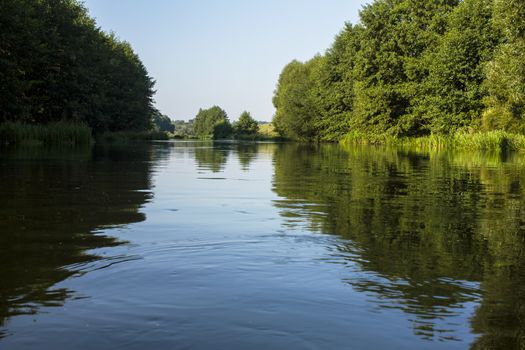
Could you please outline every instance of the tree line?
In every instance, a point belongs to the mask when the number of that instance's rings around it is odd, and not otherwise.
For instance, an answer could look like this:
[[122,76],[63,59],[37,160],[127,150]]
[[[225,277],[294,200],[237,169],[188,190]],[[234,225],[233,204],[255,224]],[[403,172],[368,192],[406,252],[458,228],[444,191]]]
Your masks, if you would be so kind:
[[218,106],[214,106],[207,109],[200,109],[193,121],[194,135],[199,138],[212,139],[225,139],[233,136],[242,138],[243,137],[255,137],[259,131],[259,126],[257,121],[252,117],[250,113],[246,111],[242,112],[237,122],[231,123],[226,112]]
[[115,35],[103,32],[89,15],[87,9],[78,0],[0,0],[0,100],[0,122],[12,121],[28,124],[46,124],[58,121],[69,121],[87,124],[95,132],[129,130],[140,131],[150,129],[155,110],[152,104],[154,82],[139,58],[128,43],[120,40]]
[[262,131],[259,124],[264,125],[264,122],[259,122],[254,119],[248,111],[243,111],[236,122],[231,122],[225,110],[218,106],[213,106],[206,109],[200,109],[195,117],[189,121],[179,120],[172,121],[168,116],[156,111],[153,118],[154,129],[161,132],[170,133],[173,138],[200,139],[225,139],[229,138],[246,139],[258,139],[266,137],[270,138],[274,136],[263,127]]
[[454,133],[499,130],[521,134],[525,133],[525,7],[522,0],[443,0],[435,1],[403,0],[376,0],[361,9],[359,23],[354,25],[347,23],[325,54],[316,56],[307,62],[293,61],[285,66],[279,78],[273,99],[276,109],[273,124],[281,135],[298,140],[336,141],[353,132],[368,136],[380,135],[399,136],[450,135]]

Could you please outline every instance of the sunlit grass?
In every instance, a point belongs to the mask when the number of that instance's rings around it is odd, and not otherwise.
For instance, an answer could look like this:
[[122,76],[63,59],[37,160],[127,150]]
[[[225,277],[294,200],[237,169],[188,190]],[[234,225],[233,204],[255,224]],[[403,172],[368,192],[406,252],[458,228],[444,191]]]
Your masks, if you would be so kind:
[[257,134],[245,135],[234,135],[235,140],[244,141],[282,141],[283,139],[275,130],[275,129],[271,123],[266,123],[264,124],[260,124]]
[[386,135],[368,135],[357,132],[349,133],[341,142],[344,144],[381,144],[405,146],[417,149],[427,150],[447,148],[488,151],[510,151],[508,150],[518,151],[525,150],[525,136],[522,135],[512,134],[502,131],[489,131],[491,132],[473,133],[456,133],[448,136],[436,135],[431,135],[419,137],[397,137]]

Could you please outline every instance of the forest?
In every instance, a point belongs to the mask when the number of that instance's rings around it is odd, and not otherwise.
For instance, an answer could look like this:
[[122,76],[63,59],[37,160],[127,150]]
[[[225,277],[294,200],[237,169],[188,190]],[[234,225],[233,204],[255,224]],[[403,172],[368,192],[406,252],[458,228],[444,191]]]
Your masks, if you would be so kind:
[[102,140],[157,138],[166,138],[168,134],[177,138],[193,138],[216,139],[235,137],[249,139],[267,137],[259,134],[259,125],[248,112],[244,112],[236,123],[230,123],[226,112],[217,106],[199,111],[194,122],[174,122],[153,106],[154,83],[140,59],[134,52],[129,43],[120,40],[112,33],[106,33],[100,29],[83,4],[77,0],[3,0],[0,9],[0,21],[2,28],[0,37],[0,144],[15,144],[30,141],[37,141],[44,144],[83,144],[91,142],[93,134]]
[[207,109],[200,109],[196,116],[191,122],[193,126],[193,133],[192,137],[202,139],[224,139],[233,138],[239,140],[252,140],[275,139],[275,135],[263,128],[261,129],[258,122],[254,119],[248,111],[243,111],[236,122],[231,123],[227,114],[223,109],[218,106],[214,106]]
[[[463,142],[463,135],[489,135],[498,144],[512,135],[525,146],[525,117],[525,5],[522,0],[441,0],[422,2],[418,0],[376,0],[362,8],[358,24],[347,23],[326,52],[305,62],[291,61],[281,72],[273,98],[276,110],[272,125],[282,138],[300,141],[335,141],[360,139],[373,140],[425,137],[452,137],[457,144]],[[154,82],[129,43],[101,30],[79,0],[3,0],[0,9],[0,106],[0,143],[18,142],[17,137],[40,137],[46,143],[70,137],[71,142],[90,139],[90,135],[124,131],[141,132],[153,129],[188,136],[187,125],[180,131],[153,106]],[[191,135],[201,138],[250,138],[258,133],[255,121],[247,114],[235,128],[221,108],[214,106],[197,114]],[[484,136],[474,141],[489,143]]]
[[44,125],[57,123],[78,125],[81,132],[85,130],[100,133],[128,130],[143,131],[151,129],[153,114],[158,113],[153,106],[154,82],[139,58],[128,43],[120,40],[113,34],[102,31],[88,13],[87,9],[78,0],[2,0],[0,7],[0,22],[3,26],[0,35],[0,121],[4,126],[4,133],[16,133],[17,127],[5,128],[5,124]]
[[305,62],[293,61],[283,68],[272,100],[277,111],[272,122],[281,135],[300,141],[336,141],[355,138],[374,140],[389,138],[467,135],[496,132],[520,135],[525,134],[525,5],[523,0],[447,0],[431,1],[409,0],[376,0],[362,8],[358,24],[347,23],[326,52]]

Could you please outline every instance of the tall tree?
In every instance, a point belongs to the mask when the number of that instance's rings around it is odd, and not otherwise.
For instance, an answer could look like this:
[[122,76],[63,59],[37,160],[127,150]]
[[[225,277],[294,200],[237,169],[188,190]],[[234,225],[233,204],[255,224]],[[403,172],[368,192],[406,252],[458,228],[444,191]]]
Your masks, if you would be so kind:
[[195,135],[201,138],[210,138],[214,139],[225,138],[231,135],[232,128],[227,115],[225,111],[218,106],[214,106],[206,110],[200,109],[194,120],[193,126]]
[[359,32],[360,28],[347,23],[344,29],[336,38],[332,46],[326,53],[324,60],[324,64],[321,65],[314,90],[314,100],[319,116],[316,122],[316,128],[321,139],[327,141],[332,141],[337,140],[344,136],[350,129],[350,121],[352,114],[355,95],[354,91],[355,57],[359,49]]
[[422,88],[423,94],[418,95],[415,104],[416,114],[420,115],[425,128],[433,133],[448,134],[460,129],[479,125],[484,108],[483,99],[488,94],[483,84],[486,64],[493,58],[494,50],[500,39],[499,33],[494,27],[492,19],[492,8],[493,0],[465,0],[451,13],[447,27],[447,31],[440,41],[437,50],[430,55],[428,61],[429,76]]
[[8,120],[30,123],[46,123],[58,120],[70,120],[88,123],[95,131],[144,130],[151,127],[153,86],[154,82],[149,76],[144,66],[129,44],[101,31],[82,4],[76,0],[0,0],[0,106],[0,122]]
[[305,63],[294,60],[285,67],[281,73],[273,99],[273,103],[276,109],[276,113],[273,120],[273,123],[277,131],[283,136],[298,140],[312,140],[317,138],[316,122],[319,116],[313,96],[317,77],[319,73],[319,69],[323,62],[323,57],[317,56]]
[[254,120],[249,112],[245,111],[241,113],[238,122],[234,123],[233,127],[235,134],[240,135],[253,135],[257,134],[259,130],[259,126],[256,120]]
[[445,30],[446,22],[449,13],[458,4],[458,0],[421,1],[417,0],[377,0],[363,9],[360,15],[362,27],[360,49],[356,58],[356,76],[353,127],[377,134],[387,133],[394,135],[413,135],[422,133],[421,119],[414,112],[414,97],[421,93],[422,83],[428,75],[428,68],[425,62],[427,55],[436,46]]
[[165,132],[169,132],[173,133],[175,130],[175,126],[171,119],[166,115],[163,115],[160,111],[156,110],[153,116],[153,120],[154,128],[159,131]]
[[487,76],[486,85],[489,91],[489,96],[486,100],[487,109],[483,118],[483,127],[487,129],[502,129],[515,132],[525,133],[525,5],[523,0],[494,0],[494,18],[497,26],[503,33],[502,44],[498,47],[494,58],[487,67]]

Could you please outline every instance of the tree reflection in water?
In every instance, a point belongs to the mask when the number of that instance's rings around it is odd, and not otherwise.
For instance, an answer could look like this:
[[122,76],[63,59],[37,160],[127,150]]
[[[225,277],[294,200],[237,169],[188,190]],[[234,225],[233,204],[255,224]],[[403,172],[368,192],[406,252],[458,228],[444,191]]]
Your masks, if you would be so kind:
[[366,293],[379,308],[395,308],[409,314],[416,334],[426,339],[454,340],[463,326],[454,319],[472,303],[479,303],[472,320],[472,330],[481,335],[472,347],[476,349],[494,348],[519,349],[524,347],[525,307],[525,262],[524,201],[522,195],[525,183],[524,159],[518,155],[510,156],[457,153],[444,151],[431,153],[411,150],[369,147],[342,148],[336,145],[284,145],[274,152],[275,173],[273,190],[283,198],[275,203],[289,227],[338,235],[345,239],[331,252],[337,263],[346,262],[349,274],[342,279],[356,290]]
[[140,209],[151,197],[150,187],[151,145],[136,145],[132,147],[96,147],[71,151],[38,149],[33,148],[4,151],[0,158],[0,196],[4,202],[0,209],[0,328],[8,318],[16,315],[37,313],[41,307],[62,306],[67,299],[75,297],[75,291],[52,287],[57,283],[86,269],[97,268],[97,261],[102,265],[131,258],[127,257],[104,257],[96,254],[93,249],[119,245],[123,243],[111,237],[105,236],[101,230],[106,227],[119,226],[146,220]]

